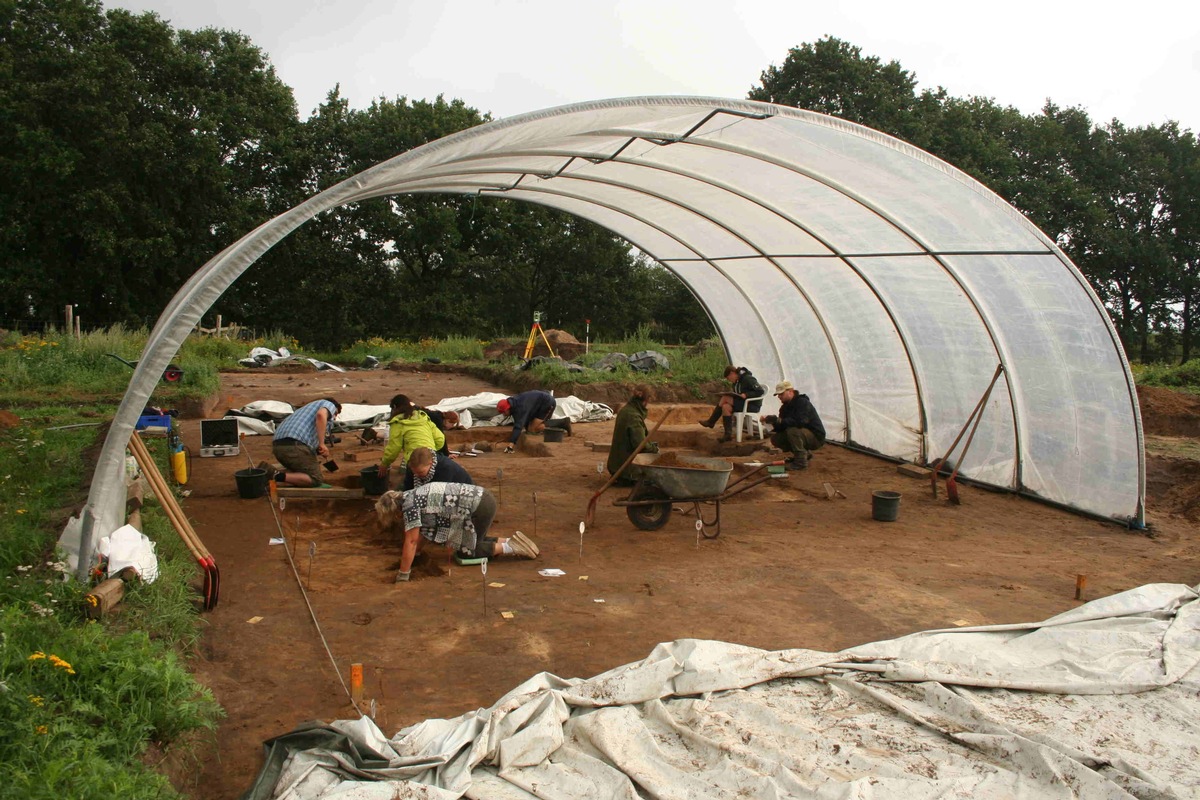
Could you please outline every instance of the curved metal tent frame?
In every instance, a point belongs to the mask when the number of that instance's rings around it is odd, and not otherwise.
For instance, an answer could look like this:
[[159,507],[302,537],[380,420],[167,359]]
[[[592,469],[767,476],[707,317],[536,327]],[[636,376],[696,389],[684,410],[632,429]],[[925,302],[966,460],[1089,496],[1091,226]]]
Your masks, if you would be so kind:
[[[121,524],[123,451],[159,375],[206,310],[265,251],[312,217],[337,206],[386,195],[410,193],[498,193],[588,218],[627,239],[680,277],[706,308],[734,361],[749,367],[767,385],[787,378],[814,400],[830,439],[912,462],[935,458],[948,448],[999,364],[1005,366],[960,473],[977,481],[1139,527],[1143,523],[1145,471],[1140,415],[1130,369],[1110,318],[1084,278],[1053,241],[992,192],[954,167],[885,134],[817,113],[742,100],[682,97],[644,97],[591,102],[540,111],[479,126],[411,150],[348,179],[252,231],[208,262],[178,291],[155,326],[101,452],[88,502],[95,529],[107,532]],[[91,553],[91,527],[85,518],[83,552]]]

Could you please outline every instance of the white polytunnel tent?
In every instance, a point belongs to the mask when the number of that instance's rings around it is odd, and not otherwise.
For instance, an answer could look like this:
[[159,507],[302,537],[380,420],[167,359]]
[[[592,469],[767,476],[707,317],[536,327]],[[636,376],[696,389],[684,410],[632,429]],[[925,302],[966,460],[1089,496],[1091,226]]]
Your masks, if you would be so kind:
[[809,395],[824,420],[828,439],[906,461],[928,463],[947,451],[1001,366],[960,474],[972,480],[1140,527],[1144,518],[1144,460],[1140,417],[1130,369],[1110,318],[1085,279],[1051,239],[981,183],[927,153],[874,130],[817,113],[741,100],[688,97],[641,97],[590,102],[539,111],[482,125],[409,151],[348,179],[250,232],[204,265],[176,294],[154,329],[106,441],[88,501],[96,525],[83,521],[85,551],[93,527],[105,533],[119,525],[123,452],[139,413],[186,335],[232,282],[279,240],[322,211],[368,198],[407,193],[489,194],[550,206],[593,221],[620,235],[668,268],[688,286],[711,317],[733,363],[746,366],[768,387],[785,378]]

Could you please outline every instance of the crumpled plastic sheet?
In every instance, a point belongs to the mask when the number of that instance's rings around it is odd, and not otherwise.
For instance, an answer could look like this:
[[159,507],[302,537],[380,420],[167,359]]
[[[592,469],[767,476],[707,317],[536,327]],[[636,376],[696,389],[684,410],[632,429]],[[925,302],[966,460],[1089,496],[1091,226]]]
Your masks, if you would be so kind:
[[583,681],[540,673],[509,692],[490,708],[410,726],[389,739],[367,717],[330,725],[386,767],[368,770],[349,765],[344,755],[321,749],[293,751],[273,788],[253,796],[305,800],[316,798],[639,798],[1112,798],[1200,798],[1200,606],[1196,587],[1155,583],[1092,602],[1040,623],[929,631],[832,653],[798,649],[772,652],[716,641],[682,640],[657,646],[646,658]]
[[107,557],[107,573],[109,577],[115,576],[127,567],[133,567],[141,579],[146,583],[152,583],[157,579],[159,572],[155,543],[131,525],[127,524],[113,532],[110,536],[101,538],[98,544],[98,553]]

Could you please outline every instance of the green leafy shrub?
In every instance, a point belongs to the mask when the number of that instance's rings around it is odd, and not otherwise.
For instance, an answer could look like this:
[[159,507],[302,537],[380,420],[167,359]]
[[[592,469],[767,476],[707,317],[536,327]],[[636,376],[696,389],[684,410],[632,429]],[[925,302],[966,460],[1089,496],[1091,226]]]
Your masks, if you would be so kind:
[[1200,357],[1178,365],[1157,363],[1132,365],[1135,380],[1138,384],[1179,389],[1195,393],[1200,393]]

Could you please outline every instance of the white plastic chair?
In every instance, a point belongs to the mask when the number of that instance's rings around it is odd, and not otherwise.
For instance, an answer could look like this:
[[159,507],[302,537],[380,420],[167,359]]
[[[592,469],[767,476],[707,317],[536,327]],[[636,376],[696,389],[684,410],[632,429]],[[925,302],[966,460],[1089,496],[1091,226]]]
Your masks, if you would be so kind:
[[736,428],[736,442],[741,443],[744,431],[753,439],[765,439],[765,429],[760,416],[761,407],[763,398],[759,398],[747,399],[744,410],[733,414]]

